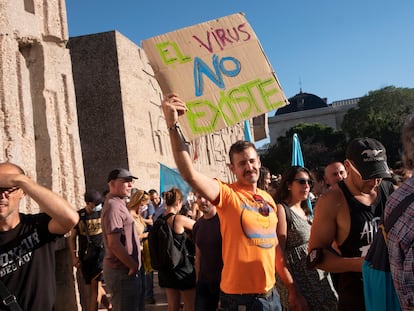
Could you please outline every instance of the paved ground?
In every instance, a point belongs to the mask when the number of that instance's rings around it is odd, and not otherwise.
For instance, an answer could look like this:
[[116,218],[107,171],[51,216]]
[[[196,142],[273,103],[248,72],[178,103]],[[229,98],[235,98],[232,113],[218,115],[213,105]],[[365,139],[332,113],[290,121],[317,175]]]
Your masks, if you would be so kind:
[[167,298],[166,300],[165,290],[159,287],[158,284],[158,275],[156,271],[154,271],[154,293],[156,304],[146,304],[146,311],[161,311],[166,310],[168,309]]

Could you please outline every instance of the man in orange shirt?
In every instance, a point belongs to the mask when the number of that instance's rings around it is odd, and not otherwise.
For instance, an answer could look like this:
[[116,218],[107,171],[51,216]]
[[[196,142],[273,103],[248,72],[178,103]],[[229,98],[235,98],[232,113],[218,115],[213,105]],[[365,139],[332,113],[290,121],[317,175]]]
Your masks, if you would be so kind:
[[181,175],[195,191],[215,205],[220,219],[220,229],[223,240],[222,245],[223,268],[220,286],[220,305],[223,310],[267,310],[272,311],[281,310],[279,295],[275,288],[275,257],[278,240],[276,234],[277,219],[275,203],[270,195],[257,187],[261,163],[254,144],[246,141],[238,141],[231,146],[229,153],[231,171],[236,175],[236,182],[229,184],[206,176],[195,170],[186,145],[178,125],[178,116],[185,113],[186,109],[185,103],[173,93],[164,98],[162,106],[169,131],[171,144],[176,165]]

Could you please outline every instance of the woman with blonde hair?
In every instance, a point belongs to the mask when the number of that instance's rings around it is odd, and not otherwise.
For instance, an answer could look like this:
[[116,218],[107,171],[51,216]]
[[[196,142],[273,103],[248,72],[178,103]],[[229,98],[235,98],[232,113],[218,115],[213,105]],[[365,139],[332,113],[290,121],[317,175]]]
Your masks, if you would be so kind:
[[152,271],[150,256],[148,245],[148,233],[147,226],[152,224],[152,219],[146,219],[140,215],[146,206],[147,207],[150,201],[150,196],[146,191],[142,190],[136,189],[133,193],[127,205],[128,211],[129,209],[131,215],[134,220],[135,229],[137,233],[140,240],[141,248],[141,259],[142,267],[141,265],[142,282],[144,289],[141,294],[141,306],[140,310],[144,310],[145,302],[145,294],[148,286],[152,286],[152,284],[147,284],[145,279],[145,275],[151,273]]
[[[187,255],[186,247],[184,247],[183,256],[181,261],[176,268],[169,270],[162,270],[158,271],[159,283],[160,287],[165,288],[168,304],[168,311],[176,311],[180,310],[181,300],[184,304],[183,311],[193,311],[195,307],[195,288],[196,284],[195,271],[194,267]],[[161,217],[165,217],[170,214],[173,216],[167,218],[167,222],[172,229],[174,240],[181,245],[185,245],[187,237],[186,230],[192,230],[195,221],[189,217],[179,214],[183,204],[183,195],[180,190],[176,188],[173,188],[165,193],[165,198],[166,210]]]

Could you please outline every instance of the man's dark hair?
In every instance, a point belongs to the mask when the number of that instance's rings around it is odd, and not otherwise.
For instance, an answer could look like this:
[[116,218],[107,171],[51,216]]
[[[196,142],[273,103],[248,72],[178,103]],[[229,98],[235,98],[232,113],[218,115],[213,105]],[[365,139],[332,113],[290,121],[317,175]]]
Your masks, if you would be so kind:
[[92,189],[94,190],[89,190],[85,192],[84,199],[86,203],[94,203],[95,205],[96,206],[104,202],[104,197],[99,191]]
[[240,141],[237,141],[230,147],[229,154],[230,163],[233,164],[233,160],[232,158],[235,153],[240,153],[249,148],[252,148],[257,152],[256,148],[254,144],[248,141],[238,140]]
[[158,191],[154,189],[151,189],[147,192],[151,195],[153,195],[155,193],[159,194],[158,193]]

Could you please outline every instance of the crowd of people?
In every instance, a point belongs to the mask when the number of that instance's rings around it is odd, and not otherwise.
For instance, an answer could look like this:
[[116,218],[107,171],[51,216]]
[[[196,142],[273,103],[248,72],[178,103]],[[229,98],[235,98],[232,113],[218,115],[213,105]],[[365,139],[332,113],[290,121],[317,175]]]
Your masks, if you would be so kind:
[[[52,310],[55,296],[54,269],[54,246],[57,240],[70,231],[69,245],[73,264],[77,269],[82,310],[97,310],[100,305],[110,310],[145,310],[146,304],[154,304],[154,275],[149,248],[149,235],[158,219],[166,220],[175,242],[183,252],[180,261],[173,269],[158,269],[158,285],[165,290],[169,311],[216,310],[245,311],[268,310],[366,310],[362,272],[364,259],[376,234],[379,219],[390,214],[414,189],[411,171],[414,167],[414,118],[408,118],[402,132],[404,149],[402,166],[394,172],[388,168],[385,147],[376,139],[364,137],[351,140],[347,147],[345,158],[311,170],[300,166],[292,166],[276,176],[262,166],[255,145],[247,141],[237,141],[229,149],[229,168],[235,176],[235,182],[230,183],[206,176],[194,169],[187,143],[179,130],[178,117],[186,111],[185,103],[174,93],[164,97],[162,104],[175,162],[182,177],[193,189],[187,196],[175,187],[160,195],[156,189],[146,190],[134,188],[135,177],[127,168],[117,168],[108,173],[108,191],[87,190],[84,197],[86,205],[76,213],[63,198],[32,181],[19,166],[9,163],[0,163],[0,236],[1,280],[11,293],[1,294],[0,309],[19,304],[23,310]],[[410,223],[414,215],[414,202],[402,214],[389,233],[389,245],[391,274],[402,310],[413,310],[414,306],[414,232]],[[43,212],[35,215],[19,214],[19,203],[26,194],[40,205]]]

